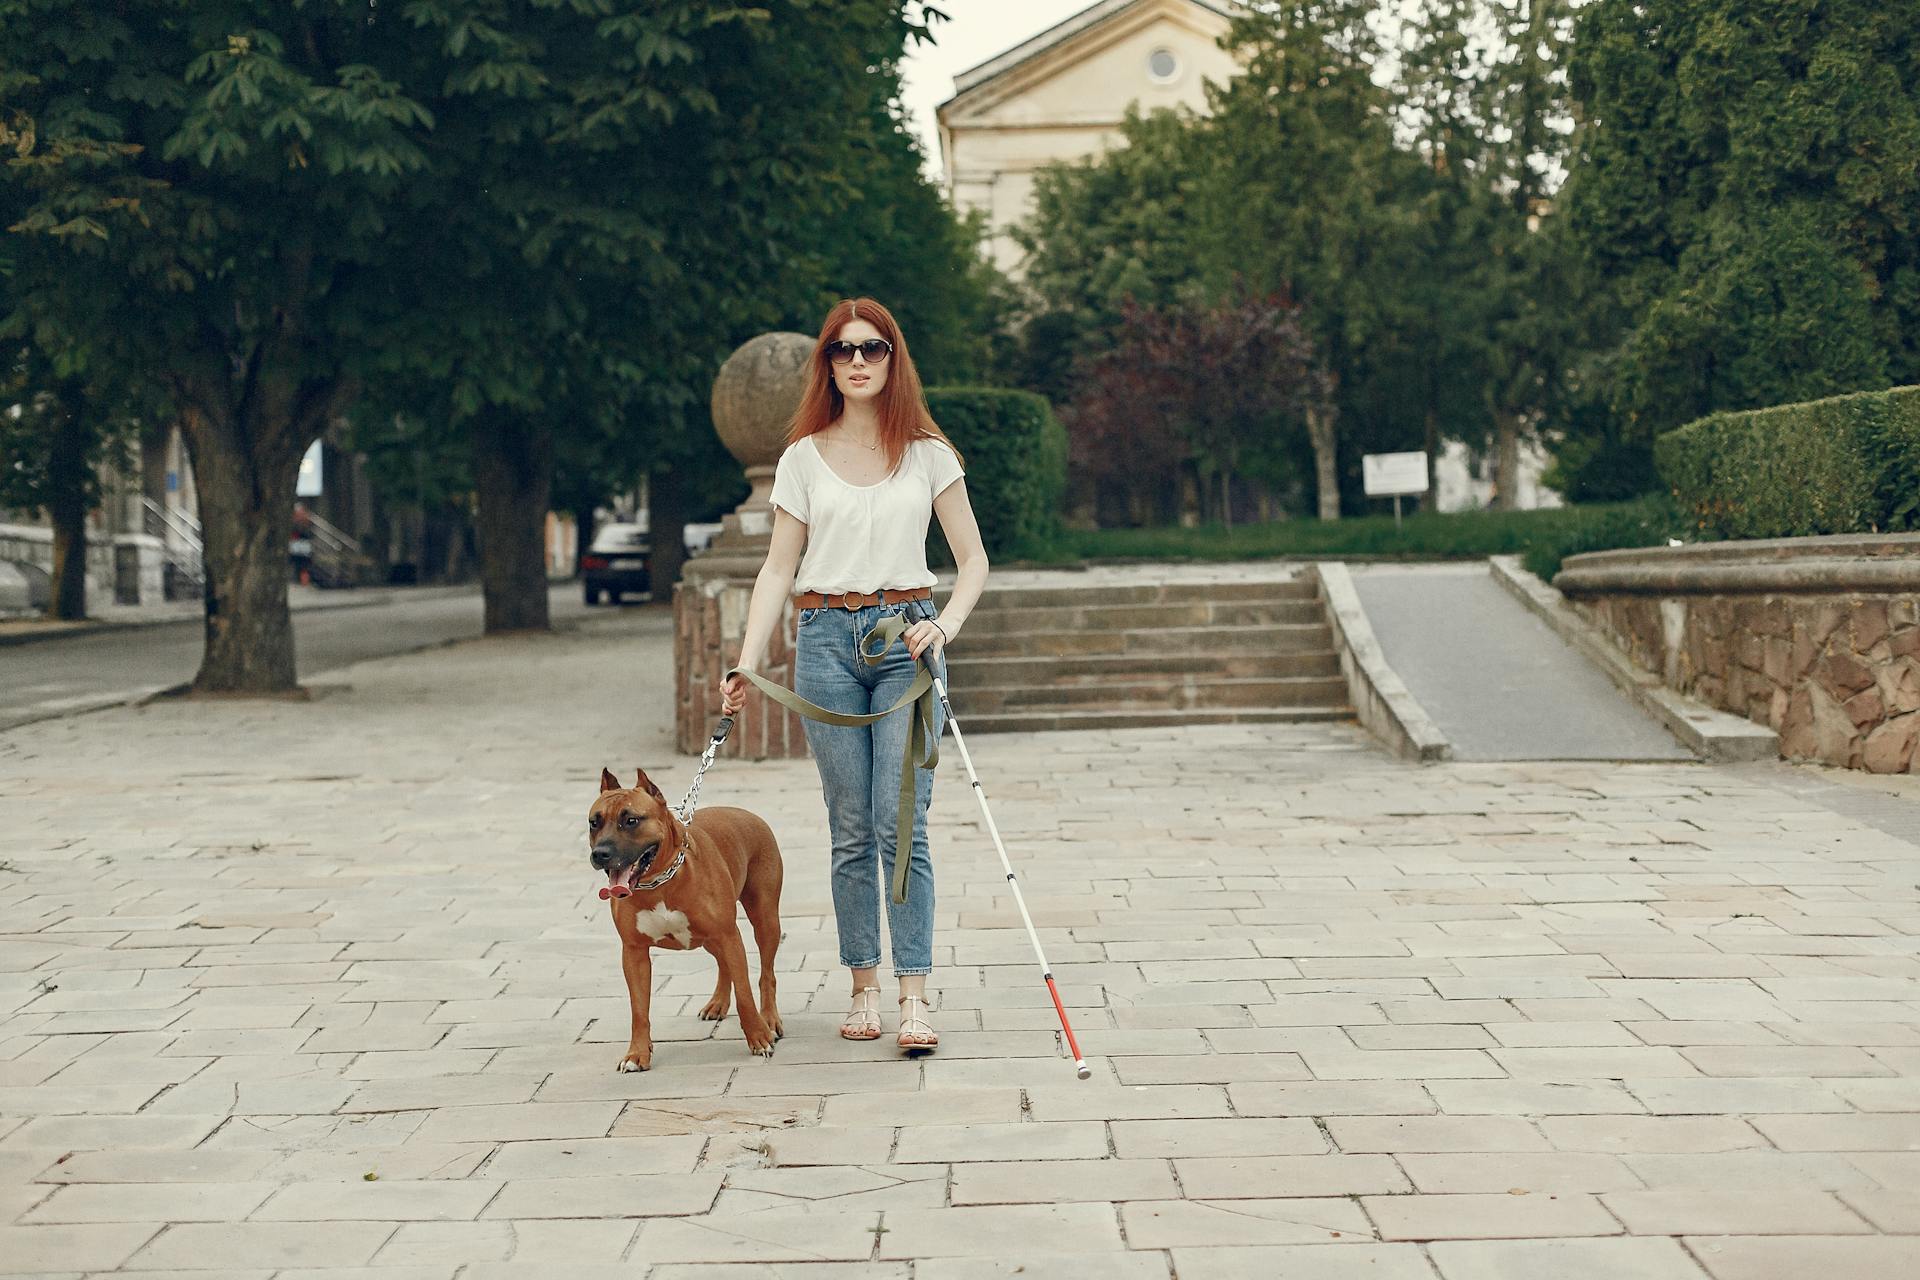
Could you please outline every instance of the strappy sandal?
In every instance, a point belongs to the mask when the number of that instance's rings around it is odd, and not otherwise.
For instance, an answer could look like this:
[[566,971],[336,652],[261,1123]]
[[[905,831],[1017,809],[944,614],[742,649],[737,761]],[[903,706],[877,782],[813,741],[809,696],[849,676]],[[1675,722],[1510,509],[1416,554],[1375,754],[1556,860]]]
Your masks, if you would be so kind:
[[[900,996],[901,1018],[897,1042],[903,1050],[925,1050],[934,1048],[938,1043],[938,1037],[924,1014],[931,1011],[928,1003],[922,996]],[[921,1012],[915,1013],[916,1004]]]
[[853,996],[853,1004],[838,1031],[843,1039],[859,1041],[877,1040],[883,1034],[877,1000],[881,989],[877,987],[864,987],[856,990]]

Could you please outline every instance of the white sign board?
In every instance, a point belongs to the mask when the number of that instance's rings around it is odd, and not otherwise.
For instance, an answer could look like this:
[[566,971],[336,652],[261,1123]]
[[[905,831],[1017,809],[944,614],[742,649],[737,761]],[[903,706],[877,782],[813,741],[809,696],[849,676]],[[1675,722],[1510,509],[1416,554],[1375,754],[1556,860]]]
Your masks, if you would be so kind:
[[316,439],[310,445],[303,457],[297,474],[295,496],[304,498],[321,496],[323,490],[322,442]]
[[1363,484],[1365,494],[1369,497],[1424,494],[1428,489],[1426,452],[1416,451],[1394,453],[1363,455]]

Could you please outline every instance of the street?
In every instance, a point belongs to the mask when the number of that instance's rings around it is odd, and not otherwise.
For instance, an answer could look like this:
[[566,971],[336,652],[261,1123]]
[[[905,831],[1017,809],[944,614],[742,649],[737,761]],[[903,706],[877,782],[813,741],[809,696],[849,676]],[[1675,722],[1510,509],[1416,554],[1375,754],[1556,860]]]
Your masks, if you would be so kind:
[[[0,648],[0,730],[78,710],[129,701],[189,681],[200,665],[204,624],[194,621],[89,633]],[[296,657],[301,678],[370,658],[398,654],[480,635],[481,597],[477,588],[464,594],[424,593],[417,599],[402,595],[364,606],[356,602],[295,611]],[[596,612],[585,607],[577,584],[565,583],[554,586],[549,603],[556,624]]]

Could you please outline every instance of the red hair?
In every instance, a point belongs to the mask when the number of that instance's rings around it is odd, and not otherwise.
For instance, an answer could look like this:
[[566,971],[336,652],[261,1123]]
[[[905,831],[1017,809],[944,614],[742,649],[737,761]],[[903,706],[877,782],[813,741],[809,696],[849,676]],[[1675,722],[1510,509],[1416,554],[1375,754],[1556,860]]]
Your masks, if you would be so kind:
[[960,454],[936,424],[927,408],[922,384],[896,320],[883,305],[869,297],[838,301],[829,312],[816,341],[803,394],[789,425],[786,442],[790,445],[830,427],[844,412],[844,398],[832,376],[825,350],[845,325],[855,320],[868,321],[892,346],[887,381],[877,397],[880,441],[886,452],[890,474],[897,469],[910,444],[917,439],[935,439]]

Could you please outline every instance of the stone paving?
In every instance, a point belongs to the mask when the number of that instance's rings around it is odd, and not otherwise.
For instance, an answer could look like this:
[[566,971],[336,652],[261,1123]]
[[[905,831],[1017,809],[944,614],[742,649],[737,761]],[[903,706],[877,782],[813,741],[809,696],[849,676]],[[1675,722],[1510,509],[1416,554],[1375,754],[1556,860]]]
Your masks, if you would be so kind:
[[971,744],[1095,1071],[1077,1083],[954,753],[935,796],[940,1053],[918,1061],[832,1035],[845,1003],[825,892],[822,808],[810,763],[724,764],[708,777],[707,803],[747,803],[775,824],[789,862],[781,984],[788,1035],[771,1062],[750,1058],[735,1025],[698,1022],[712,962],[658,952],[655,1071],[615,1074],[627,1027],[614,942],[580,832],[600,766],[648,764],[677,799],[691,762],[670,756],[668,620],[648,608],[545,639],[484,642],[353,667],[316,680],[311,703],[167,703],[35,725],[0,738],[0,1273],[429,1280],[639,1276],[652,1280],[975,1280],[982,1277],[1351,1280],[1909,1280],[1920,1272],[1920,846],[1845,818],[1767,772],[1682,764],[1402,766],[1341,724],[981,737]]

